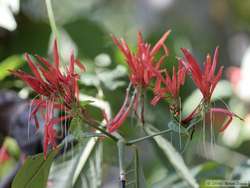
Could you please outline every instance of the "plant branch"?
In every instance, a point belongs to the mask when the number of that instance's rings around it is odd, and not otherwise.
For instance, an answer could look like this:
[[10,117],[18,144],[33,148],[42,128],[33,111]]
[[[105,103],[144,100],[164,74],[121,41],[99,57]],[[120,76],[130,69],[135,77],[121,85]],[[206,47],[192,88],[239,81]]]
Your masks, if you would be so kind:
[[150,138],[154,138],[153,137],[167,133],[171,131],[171,129],[166,129],[168,130],[161,131],[157,133],[147,136],[132,140],[131,140],[127,142],[126,141],[126,145],[132,145],[139,142],[146,140]]
[[119,138],[118,138],[115,136],[111,134],[101,127],[99,125],[98,121],[97,121],[90,116],[90,115],[85,109],[81,108],[81,112],[80,115],[81,119],[92,127],[98,130],[102,133],[106,135],[108,137],[112,139],[113,141],[118,142]]

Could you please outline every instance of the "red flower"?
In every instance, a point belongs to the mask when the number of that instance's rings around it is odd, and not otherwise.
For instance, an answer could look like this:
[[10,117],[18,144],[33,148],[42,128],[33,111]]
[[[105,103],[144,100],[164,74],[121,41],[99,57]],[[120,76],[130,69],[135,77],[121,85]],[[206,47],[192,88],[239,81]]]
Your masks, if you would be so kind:
[[235,116],[241,119],[242,120],[240,117],[226,109],[220,108],[211,108],[210,111],[212,113],[218,113],[216,114],[220,113],[226,115],[228,118],[226,122],[224,124],[220,129],[219,131],[222,132],[229,126],[232,121],[234,116]]
[[5,146],[2,146],[0,149],[0,164],[3,164],[4,162],[9,160],[10,158],[9,154]]
[[[67,111],[65,112],[70,112],[74,106],[79,100],[79,90],[77,82],[79,75],[75,73],[74,68],[76,64],[80,69],[85,70],[84,66],[79,62],[81,61],[75,59],[73,53],[72,54],[70,60],[70,65],[63,73],[60,69],[60,63],[58,50],[56,41],[55,39],[53,51],[54,57],[54,64],[50,64],[47,60],[39,56],[36,56],[42,65],[38,64],[35,65],[30,57],[26,52],[25,57],[33,74],[33,76],[20,70],[15,71],[11,71],[13,74],[23,80],[28,85],[37,93],[39,94],[39,99],[37,99],[32,102],[33,108],[31,115],[34,118],[37,128],[39,127],[38,121],[36,115],[39,110],[42,114],[45,120],[44,131],[44,155],[46,158],[47,149],[48,145],[52,144],[54,148],[56,147],[55,136],[56,138],[56,133],[53,127],[57,124],[71,116],[69,115],[62,116],[58,118],[54,118],[54,109],[59,109]],[[45,115],[43,112],[45,109]]]
[[[172,99],[177,100],[179,96],[179,91],[181,86],[184,84],[185,80],[186,68],[180,63],[177,71],[175,67],[173,67],[172,79],[170,76],[167,70],[164,71],[165,75],[165,80],[161,74],[157,75],[157,79],[154,90],[155,96],[152,100],[151,103],[152,105],[156,105],[162,97],[163,98]],[[164,86],[162,89],[161,85],[163,82]]]
[[216,86],[222,75],[223,67],[220,67],[218,72],[219,73],[215,74],[215,70],[218,63],[218,48],[216,48],[214,53],[213,62],[212,61],[210,55],[208,54],[205,61],[204,70],[202,71],[198,64],[196,60],[187,49],[183,48],[181,49],[188,63],[184,63],[188,69],[189,69],[192,74],[192,77],[195,84],[200,90],[206,103],[209,103],[213,92]]
[[129,95],[130,89],[130,85],[127,89],[125,99],[122,106],[116,116],[111,120],[108,119],[105,112],[104,111],[104,115],[103,113],[105,119],[107,123],[107,128],[109,132],[113,132],[117,130],[122,124],[125,120],[128,115],[132,105],[134,101],[134,96],[131,97],[131,99]]
[[[140,120],[144,123],[144,104],[142,92],[142,89],[149,86],[151,79],[156,76],[159,72],[160,66],[163,62],[164,58],[168,55],[168,50],[164,43],[171,31],[167,31],[157,43],[151,49],[151,46],[143,41],[142,34],[138,31],[137,40],[137,52],[133,53],[129,48],[127,44],[123,38],[119,40],[114,36],[112,36],[114,42],[122,52],[125,58],[128,65],[130,71],[130,75],[129,77],[131,82],[135,89],[134,95],[130,97],[128,89],[126,95],[125,100],[121,108],[115,117],[111,120],[107,120],[107,127],[109,132],[112,132],[116,130],[120,127],[127,117],[132,106],[134,107],[134,110],[137,116],[137,111],[139,99],[141,98],[142,105],[141,114]],[[161,48],[163,48],[165,53],[159,60],[155,60],[155,56]]]
[[[138,33],[137,46],[137,52],[133,53],[129,48],[127,44],[124,39],[122,39],[118,40],[116,37],[112,36],[114,43],[116,44],[123,54],[125,58],[129,68],[130,72],[130,80],[135,87],[137,86],[146,87],[149,85],[151,78],[155,76],[156,75],[156,71],[160,68],[160,66],[163,62],[164,58],[168,55],[168,50],[164,43],[171,31],[167,31],[157,43],[151,49],[151,46],[143,41],[142,35],[139,31]],[[158,61],[156,61],[155,56],[159,51],[162,47],[165,51],[165,55],[161,57]]]

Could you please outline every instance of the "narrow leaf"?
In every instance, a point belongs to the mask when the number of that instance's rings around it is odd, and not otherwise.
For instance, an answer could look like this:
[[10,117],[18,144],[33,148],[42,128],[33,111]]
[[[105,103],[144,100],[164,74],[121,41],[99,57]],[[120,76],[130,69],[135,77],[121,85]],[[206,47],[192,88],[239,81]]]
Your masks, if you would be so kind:
[[[179,154],[168,140],[161,136],[157,136],[153,138],[157,144],[162,150],[170,162],[176,170],[179,175],[185,180],[186,180],[189,185],[193,188],[197,188],[199,187],[198,184],[194,178],[189,170],[180,154]],[[146,132],[150,135],[156,133],[148,128],[146,128]]]
[[126,184],[126,188],[145,188],[146,186],[146,182],[143,171],[142,165],[139,157],[139,153],[137,148],[132,148],[134,149],[133,154],[133,158],[132,160],[126,169],[126,179],[127,177]]

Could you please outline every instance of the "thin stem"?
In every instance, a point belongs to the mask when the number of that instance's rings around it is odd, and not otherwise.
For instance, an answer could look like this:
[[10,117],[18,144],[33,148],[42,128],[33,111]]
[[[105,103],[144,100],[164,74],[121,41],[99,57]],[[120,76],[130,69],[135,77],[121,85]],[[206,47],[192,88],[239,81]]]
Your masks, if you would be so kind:
[[59,35],[56,25],[54,14],[53,12],[51,0],[45,0],[46,7],[48,15],[50,26],[52,31],[54,35],[57,39],[59,42]]
[[122,188],[126,188],[126,181],[124,180],[121,181],[121,186]]
[[80,116],[82,120],[83,121],[90,125],[92,127],[98,130],[102,133],[106,135],[108,137],[112,139],[113,141],[118,142],[119,139],[115,136],[111,134],[99,126],[99,123],[94,119],[93,119],[87,111],[83,109],[81,109],[81,113]]
[[109,133],[105,130],[98,126],[92,124],[91,126],[98,130],[104,134],[108,137],[115,141],[116,143],[118,140],[118,138],[117,138],[111,134]]
[[140,184],[139,175],[139,152],[137,147],[135,145],[134,147],[136,156],[135,154],[136,157],[135,162],[135,169],[137,170],[135,170],[136,184],[136,188],[139,188]]
[[127,142],[126,145],[132,145],[139,142],[146,140],[150,138],[152,138],[159,135],[167,133],[171,131],[171,129],[168,129],[154,134],[152,135],[151,135],[140,138],[132,140]]
[[125,144],[124,140],[120,140],[117,142],[118,152],[119,161],[120,177],[121,187],[124,188],[125,188],[126,182],[126,176],[124,164],[124,156]]

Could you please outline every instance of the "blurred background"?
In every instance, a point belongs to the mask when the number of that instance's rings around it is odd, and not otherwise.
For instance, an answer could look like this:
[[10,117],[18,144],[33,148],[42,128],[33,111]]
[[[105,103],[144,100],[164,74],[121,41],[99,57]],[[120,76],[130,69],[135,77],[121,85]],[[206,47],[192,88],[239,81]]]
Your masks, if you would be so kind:
[[[82,97],[93,99],[102,101],[97,105],[91,108],[92,113],[100,117],[100,106],[105,106],[113,116],[121,105],[128,82],[126,65],[121,54],[111,40],[110,34],[125,38],[131,47],[135,49],[137,32],[141,31],[146,41],[154,44],[166,30],[172,29],[171,34],[166,43],[170,50],[170,55],[166,60],[164,66],[169,67],[177,64],[176,56],[181,57],[180,47],[189,48],[201,64],[204,60],[207,53],[212,53],[217,45],[220,49],[219,64],[225,66],[223,80],[218,84],[213,99],[213,106],[227,106],[232,111],[246,120],[244,121],[235,119],[224,133],[218,133],[219,128],[223,122],[223,117],[217,117],[213,124],[214,130],[206,135],[206,142],[202,144],[202,130],[195,131],[192,141],[175,133],[165,135],[182,155],[187,165],[202,187],[206,187],[204,180],[209,179],[225,179],[250,180],[250,152],[249,148],[250,140],[250,73],[250,1],[219,0],[203,1],[191,0],[187,1],[175,0],[71,0],[53,0],[52,4],[56,22],[60,35],[60,49],[62,62],[67,64],[72,48],[79,58],[87,67],[87,72],[82,74],[79,82]],[[29,111],[28,100],[34,98],[35,94],[22,82],[9,74],[8,70],[21,68],[29,72],[28,67],[23,58],[25,52],[51,58],[53,37],[50,27],[44,1],[38,0],[0,0],[0,123],[0,187],[6,187],[20,165],[20,156],[41,152],[42,132],[37,135],[33,126],[27,129]],[[152,142],[143,142],[140,146],[143,166],[145,177],[148,187],[188,187],[177,174],[160,149]],[[103,154],[102,187],[117,187],[117,157],[112,154],[116,148],[106,139],[103,143]],[[146,110],[145,118],[147,122],[162,130],[166,128],[169,118],[167,106],[163,100],[157,107],[151,107],[152,92],[148,92],[146,96]],[[183,114],[188,113],[199,101],[200,94],[196,90],[190,78],[182,90]],[[143,134],[135,119],[132,115],[121,129],[121,134],[128,138],[134,138]]]

